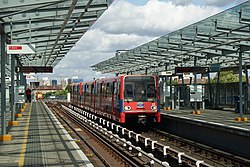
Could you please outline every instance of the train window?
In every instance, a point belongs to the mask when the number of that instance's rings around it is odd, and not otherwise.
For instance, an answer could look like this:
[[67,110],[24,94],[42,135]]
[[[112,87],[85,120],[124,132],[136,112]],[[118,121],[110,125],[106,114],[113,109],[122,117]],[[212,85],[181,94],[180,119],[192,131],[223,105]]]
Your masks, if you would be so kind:
[[94,84],[91,84],[91,94],[95,93],[94,92]]
[[110,89],[109,86],[110,88],[109,83],[106,83],[106,89],[105,98],[107,98],[108,97],[110,93],[109,90]]
[[114,90],[115,100],[120,100],[120,90],[119,92],[120,88],[120,83],[118,80],[115,84],[114,82]]
[[106,93],[106,88],[105,83],[102,83],[102,95],[103,99]]
[[152,76],[129,76],[125,77],[125,88],[124,93],[125,101],[139,101],[137,102],[144,101],[156,101],[156,91],[154,77]]
[[132,83],[126,83],[125,86],[125,101],[133,101],[134,93],[134,84]]
[[113,92],[112,90],[113,88],[112,83],[107,83],[106,93],[106,97],[111,97]]

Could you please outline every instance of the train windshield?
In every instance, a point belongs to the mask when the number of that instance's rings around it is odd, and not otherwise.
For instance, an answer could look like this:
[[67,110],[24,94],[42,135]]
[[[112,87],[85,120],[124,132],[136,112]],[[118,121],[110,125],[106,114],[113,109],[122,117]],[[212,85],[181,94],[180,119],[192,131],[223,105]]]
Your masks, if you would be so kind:
[[124,91],[124,100],[127,101],[145,102],[146,101],[156,101],[156,94],[155,81],[153,76],[127,76],[126,78],[125,76],[125,81],[124,86],[125,84]]

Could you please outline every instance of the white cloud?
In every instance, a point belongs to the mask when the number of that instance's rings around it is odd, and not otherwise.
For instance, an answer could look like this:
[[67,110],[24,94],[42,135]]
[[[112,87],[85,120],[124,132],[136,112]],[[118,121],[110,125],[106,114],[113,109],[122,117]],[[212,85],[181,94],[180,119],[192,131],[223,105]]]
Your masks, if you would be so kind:
[[72,50],[72,52],[84,51],[99,52],[114,52],[119,49],[130,49],[135,46],[140,44],[145,41],[150,39],[152,39],[146,36],[140,36],[136,34],[130,34],[122,33],[122,32],[114,34],[112,33],[108,33],[104,31],[100,28],[96,28],[88,31],[76,45]]
[[142,6],[137,6],[122,0],[116,0],[93,26],[78,42],[75,46],[59,64],[55,67],[53,76],[80,76],[87,80],[100,77],[100,73],[93,72],[90,67],[92,65],[100,62],[114,56],[116,50],[125,49],[131,49],[149,41],[157,37],[164,35],[200,20],[218,12],[223,9],[217,7],[196,5],[187,0],[178,0],[179,6],[170,1],[151,0]]
[[188,25],[218,12],[221,9],[214,7],[207,7],[195,6],[194,4],[190,4],[185,6],[178,6],[170,1],[164,2],[156,0],[150,0],[146,5],[142,6],[136,6],[124,1],[116,1],[110,9],[104,14],[109,17],[104,17],[94,26],[100,28],[109,33],[122,33],[143,35],[155,37],[156,36],[161,36],[180,28],[186,25]]
[[173,0],[170,2],[172,2],[177,5],[187,5],[192,3],[194,1],[192,0]]

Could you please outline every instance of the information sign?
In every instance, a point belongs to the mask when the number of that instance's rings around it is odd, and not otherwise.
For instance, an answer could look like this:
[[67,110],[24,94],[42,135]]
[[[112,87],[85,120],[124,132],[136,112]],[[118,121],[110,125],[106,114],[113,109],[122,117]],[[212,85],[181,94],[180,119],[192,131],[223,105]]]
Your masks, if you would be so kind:
[[11,44],[9,45],[7,45],[7,54],[34,54],[35,52],[35,45],[30,44],[26,44],[25,46],[25,44],[21,45],[17,44],[18,45]]

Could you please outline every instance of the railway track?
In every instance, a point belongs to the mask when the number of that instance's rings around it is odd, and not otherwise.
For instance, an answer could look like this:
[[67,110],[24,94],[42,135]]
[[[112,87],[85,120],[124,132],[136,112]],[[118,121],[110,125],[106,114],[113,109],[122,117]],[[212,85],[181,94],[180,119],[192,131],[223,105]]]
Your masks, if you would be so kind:
[[66,110],[62,108],[62,106],[49,103],[47,103],[47,104],[52,111],[63,124],[67,129],[69,133],[75,137],[76,141],[82,150],[91,150],[85,153],[91,161],[92,162],[94,166],[105,166],[109,167],[114,166],[134,166],[136,165],[132,162],[128,160],[125,161],[123,157],[115,153],[117,152],[113,149],[109,149],[113,147],[101,139],[100,138],[94,131],[81,121],[68,112],[64,112],[68,110]]
[[[186,154],[196,158],[202,159],[209,164],[213,166],[221,167],[225,166],[230,167],[240,166],[241,167],[246,167],[250,166],[250,161],[244,158],[239,157],[228,153],[208,146],[192,141],[176,136],[160,130],[158,128],[148,127],[148,128],[147,132],[142,132],[142,135],[146,136],[152,139],[158,139],[160,143],[164,144],[165,145],[169,145],[176,150],[184,152]],[[145,126],[141,128],[145,129]]]
[[131,166],[134,166],[177,166],[181,165],[186,166],[211,166],[202,160],[196,159],[190,156],[176,150],[170,147],[157,142],[125,128],[110,122],[102,118],[100,118],[77,107],[70,105],[61,105],[70,115],[74,115],[74,118],[78,118],[79,122],[83,122],[87,123],[90,127],[91,131],[96,130],[98,131],[93,132],[99,135],[98,136],[106,137],[105,141],[112,144],[116,149],[120,151],[123,156],[124,154],[126,158],[133,159],[132,161],[138,163]]
[[[142,127],[144,130],[139,133],[134,132],[132,129],[128,129],[110,122],[91,113],[84,111],[78,107],[66,104],[57,105],[58,109],[66,111],[69,117],[84,128],[89,128],[91,132],[97,135],[96,140],[104,142],[105,147],[112,148],[113,152],[111,154],[121,156],[114,158],[120,160],[117,162],[123,164],[126,166],[195,166],[249,166],[249,161],[239,158],[209,147],[175,136],[151,127],[146,130]],[[86,125],[80,125],[84,123]]]

